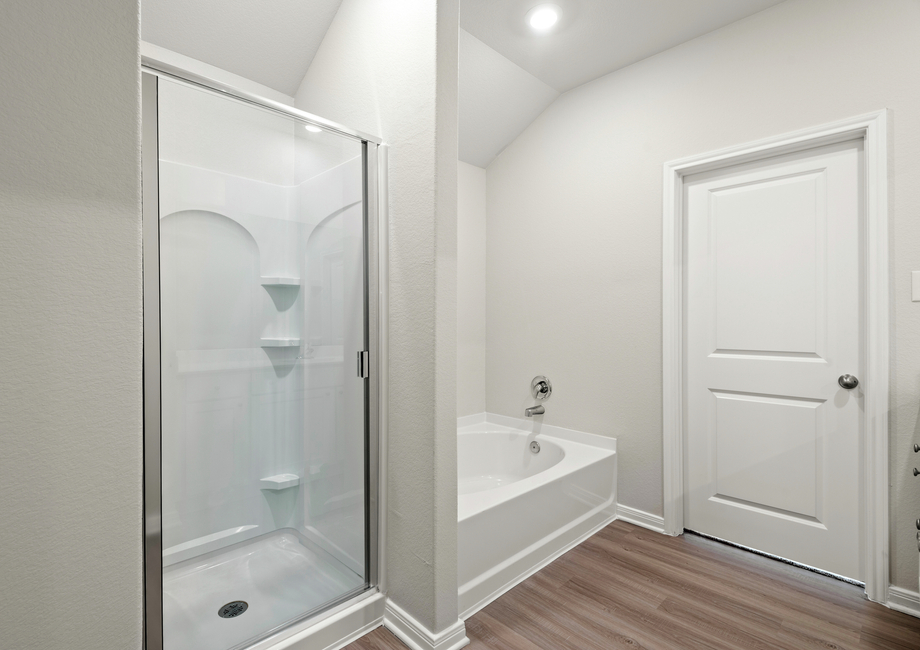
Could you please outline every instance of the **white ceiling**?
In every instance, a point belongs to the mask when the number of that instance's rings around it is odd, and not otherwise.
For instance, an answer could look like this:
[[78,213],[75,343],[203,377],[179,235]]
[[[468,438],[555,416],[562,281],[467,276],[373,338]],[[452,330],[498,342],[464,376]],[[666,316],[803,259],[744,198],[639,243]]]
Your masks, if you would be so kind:
[[472,35],[548,85],[562,92],[778,4],[784,0],[549,0],[563,9],[562,18],[549,34],[537,35],[525,23],[525,14],[533,7],[548,0],[461,0],[460,26]]
[[462,29],[459,35],[459,160],[484,168],[539,115],[542,111],[558,97],[559,93]]
[[[526,12],[547,0],[460,0],[459,148],[461,160],[484,168],[516,138],[560,93],[777,4],[784,0],[550,0],[564,9],[561,21],[549,34],[537,35],[525,23]],[[142,0],[142,40],[214,66],[291,96],[296,92],[343,0]]]
[[226,70],[291,96],[295,94],[338,9],[342,0],[174,0],[142,0],[142,40]]

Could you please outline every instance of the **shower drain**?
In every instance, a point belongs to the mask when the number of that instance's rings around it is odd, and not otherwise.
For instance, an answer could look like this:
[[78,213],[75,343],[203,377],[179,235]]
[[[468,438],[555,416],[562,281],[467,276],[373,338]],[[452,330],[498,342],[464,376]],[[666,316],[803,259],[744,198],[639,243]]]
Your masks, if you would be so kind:
[[234,618],[244,613],[248,608],[248,603],[244,601],[233,601],[222,606],[219,610],[218,615],[223,618]]

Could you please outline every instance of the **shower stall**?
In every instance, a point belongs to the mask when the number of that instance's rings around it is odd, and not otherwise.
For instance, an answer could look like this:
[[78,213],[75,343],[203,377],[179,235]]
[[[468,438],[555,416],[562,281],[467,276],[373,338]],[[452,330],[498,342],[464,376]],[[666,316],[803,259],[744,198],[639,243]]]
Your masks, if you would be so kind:
[[251,646],[376,588],[377,366],[377,139],[183,72],[147,67],[143,74],[145,353],[145,525],[147,650],[231,650]]

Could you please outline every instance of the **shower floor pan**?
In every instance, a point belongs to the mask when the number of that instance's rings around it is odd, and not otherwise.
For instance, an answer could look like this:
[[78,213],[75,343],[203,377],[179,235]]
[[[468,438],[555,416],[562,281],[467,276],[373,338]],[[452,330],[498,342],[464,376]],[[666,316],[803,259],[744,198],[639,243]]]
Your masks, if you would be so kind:
[[[363,578],[322,550],[314,549],[312,544],[291,528],[277,531],[167,567],[163,575],[164,650],[228,650],[240,647],[330,602],[362,589],[365,583]],[[228,618],[220,617],[219,612],[226,604],[244,601],[249,606],[241,614]]]

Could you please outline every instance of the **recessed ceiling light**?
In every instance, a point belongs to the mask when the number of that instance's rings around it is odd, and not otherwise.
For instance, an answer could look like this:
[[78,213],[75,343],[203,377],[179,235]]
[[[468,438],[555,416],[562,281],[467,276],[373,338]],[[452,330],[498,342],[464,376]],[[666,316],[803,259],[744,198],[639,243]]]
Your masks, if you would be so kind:
[[554,4],[542,4],[535,7],[529,11],[526,17],[527,22],[535,31],[544,32],[548,30],[557,23],[561,14],[561,8]]
[[310,132],[317,133],[322,132],[321,128],[317,126],[309,124],[308,124],[306,125],[305,126],[306,130]]

